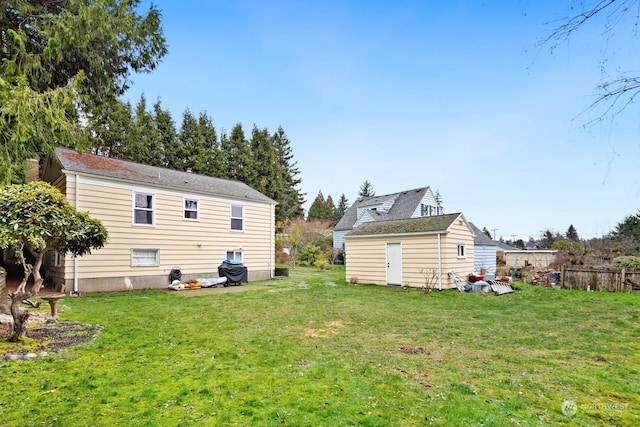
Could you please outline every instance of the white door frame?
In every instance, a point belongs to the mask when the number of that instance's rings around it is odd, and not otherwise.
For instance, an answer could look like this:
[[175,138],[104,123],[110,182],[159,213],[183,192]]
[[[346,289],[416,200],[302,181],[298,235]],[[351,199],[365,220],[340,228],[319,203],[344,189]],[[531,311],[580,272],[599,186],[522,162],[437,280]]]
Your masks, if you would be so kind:
[[386,243],[386,256],[387,266],[386,270],[387,274],[386,281],[388,285],[402,285],[402,245],[398,242],[394,242],[392,243]]

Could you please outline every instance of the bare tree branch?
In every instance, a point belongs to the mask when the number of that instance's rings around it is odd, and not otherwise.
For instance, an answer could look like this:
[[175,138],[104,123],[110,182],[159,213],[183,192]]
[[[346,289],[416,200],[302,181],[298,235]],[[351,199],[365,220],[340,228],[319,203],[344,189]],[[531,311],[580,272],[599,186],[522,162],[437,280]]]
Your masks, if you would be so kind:
[[[558,20],[546,22],[544,25],[552,28],[548,35],[539,40],[539,47],[548,46],[552,53],[561,45],[569,42],[572,36],[587,25],[602,25],[601,34],[603,38],[603,52],[611,41],[630,26],[633,37],[637,38],[640,21],[640,0],[571,0],[567,16]],[[633,103],[640,92],[640,72],[634,71],[626,71],[611,79],[607,69],[609,57],[605,51],[599,65],[603,82],[597,85],[595,89],[595,99],[579,116],[598,110],[598,116],[585,124],[590,125],[598,123],[609,117],[614,117],[622,112]]]

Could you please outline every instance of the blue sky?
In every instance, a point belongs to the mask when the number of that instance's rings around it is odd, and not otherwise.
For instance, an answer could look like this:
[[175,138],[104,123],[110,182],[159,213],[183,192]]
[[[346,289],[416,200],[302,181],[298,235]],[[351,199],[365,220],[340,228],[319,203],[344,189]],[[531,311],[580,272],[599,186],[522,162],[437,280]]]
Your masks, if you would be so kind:
[[606,41],[599,26],[587,27],[553,52],[537,43],[552,28],[544,23],[566,17],[568,1],[463,1],[429,2],[417,0],[372,1],[184,1],[159,0],[153,2],[162,12],[169,53],[151,74],[132,76],[133,84],[125,98],[135,104],[142,92],[150,103],[159,98],[179,125],[184,110],[208,113],[218,130],[229,130],[239,121],[248,132],[254,125],[274,131],[281,125],[290,139],[309,207],[319,191],[337,201],[343,193],[352,204],[363,181],[368,180],[379,195],[430,185],[441,193],[446,213],[461,212],[480,228],[485,227],[506,239],[536,237],[547,229],[564,233],[571,223],[586,238],[604,235],[627,216],[640,210],[640,128],[634,108],[596,126],[583,125],[597,113],[580,114],[593,100],[594,88],[603,79],[599,62],[605,57],[610,70],[634,69],[638,40],[620,30],[618,38]]

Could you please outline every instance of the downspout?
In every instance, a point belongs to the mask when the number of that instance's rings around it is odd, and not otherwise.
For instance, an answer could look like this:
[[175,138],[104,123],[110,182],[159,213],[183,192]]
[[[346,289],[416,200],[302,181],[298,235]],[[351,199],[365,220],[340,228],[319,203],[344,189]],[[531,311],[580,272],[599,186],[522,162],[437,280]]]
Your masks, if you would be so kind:
[[441,247],[441,233],[438,233],[437,237],[438,255],[438,271],[439,290],[442,290],[442,268]]
[[[77,296],[79,292],[78,285],[78,272],[79,268],[77,256],[74,256],[74,262],[73,285],[73,294]],[[77,173],[75,176],[75,198],[74,205],[77,211],[79,200],[79,176]]]
[[274,272],[275,267],[274,263],[275,259],[275,205],[271,205],[270,216],[270,235],[271,237],[270,242],[270,246],[269,253],[270,251],[269,264],[269,279],[272,280],[275,275],[275,270]]

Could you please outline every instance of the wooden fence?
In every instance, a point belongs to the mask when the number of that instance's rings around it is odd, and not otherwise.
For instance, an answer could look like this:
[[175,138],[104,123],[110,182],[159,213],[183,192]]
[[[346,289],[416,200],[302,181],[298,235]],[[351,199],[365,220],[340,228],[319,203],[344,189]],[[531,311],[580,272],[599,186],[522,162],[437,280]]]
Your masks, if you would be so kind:
[[624,269],[593,269],[566,267],[561,270],[561,287],[564,289],[575,289],[589,291],[623,292],[628,293],[640,286],[640,271],[627,271]]

